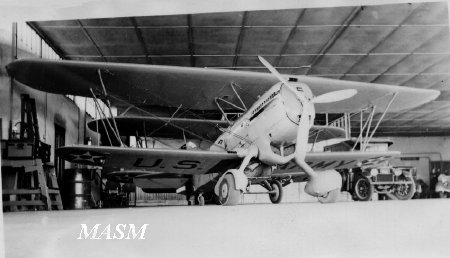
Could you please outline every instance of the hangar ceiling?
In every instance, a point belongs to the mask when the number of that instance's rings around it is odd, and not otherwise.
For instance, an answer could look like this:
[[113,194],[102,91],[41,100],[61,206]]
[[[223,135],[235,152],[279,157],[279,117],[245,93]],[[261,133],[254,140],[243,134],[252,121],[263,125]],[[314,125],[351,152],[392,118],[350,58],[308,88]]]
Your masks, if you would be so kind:
[[[300,9],[158,16],[27,22],[31,27],[46,40],[62,58],[72,60],[115,62],[202,67],[267,72],[256,56],[262,55],[282,73],[288,74],[318,76],[339,79],[434,89],[440,90],[441,94],[436,100],[411,110],[400,113],[388,113],[378,129],[377,136],[417,136],[450,135],[450,46],[448,8],[446,2],[368,6]],[[359,117],[354,117],[351,124],[359,129]],[[381,116],[376,115],[374,124]]]

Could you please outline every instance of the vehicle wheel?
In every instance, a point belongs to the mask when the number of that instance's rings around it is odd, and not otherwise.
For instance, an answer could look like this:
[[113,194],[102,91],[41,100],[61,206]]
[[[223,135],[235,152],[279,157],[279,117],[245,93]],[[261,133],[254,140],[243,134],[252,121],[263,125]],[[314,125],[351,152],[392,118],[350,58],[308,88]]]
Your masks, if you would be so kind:
[[374,189],[370,182],[370,181],[371,180],[364,176],[358,176],[354,184],[354,200],[357,201],[367,201],[371,200]]
[[413,196],[415,192],[415,185],[414,181],[410,178],[404,177],[406,176],[401,175],[400,177],[399,175],[399,181],[402,182],[412,182],[412,184],[404,184],[396,185],[395,189],[394,194],[398,200],[410,200]]
[[240,191],[236,190],[235,185],[234,176],[231,174],[227,174],[223,179],[219,187],[219,201],[221,205],[237,205],[239,201],[240,197]]
[[330,191],[324,196],[318,196],[318,198],[319,202],[324,203],[333,203],[337,201],[341,191],[339,190],[341,189],[337,189]]
[[282,185],[279,181],[275,180],[270,183],[272,190],[272,191],[276,191],[274,193],[270,193],[269,196],[270,199],[272,203],[277,204],[281,202],[283,195],[283,189]]

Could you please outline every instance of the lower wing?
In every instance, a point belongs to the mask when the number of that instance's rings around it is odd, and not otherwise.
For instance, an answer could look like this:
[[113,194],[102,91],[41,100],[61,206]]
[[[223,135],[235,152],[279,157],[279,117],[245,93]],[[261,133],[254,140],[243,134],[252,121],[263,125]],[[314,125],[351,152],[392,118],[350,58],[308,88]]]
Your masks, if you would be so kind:
[[[321,152],[307,153],[305,160],[311,167],[314,170],[318,171],[336,169],[346,169],[360,167],[374,167],[383,164],[388,160],[400,156],[401,153],[397,151],[390,151],[374,152],[368,151],[364,152],[356,151],[355,152],[347,151],[345,152]],[[292,160],[284,165],[279,166],[273,173],[275,175],[293,175],[303,173],[302,169]]]
[[[135,175],[167,173],[185,175],[190,175],[214,173],[222,173],[232,168],[237,168],[243,160],[233,153],[219,152],[214,152],[202,150],[187,150],[132,148],[96,146],[91,146],[82,145],[78,146],[70,146],[57,149],[57,155],[70,162],[90,165],[103,166],[105,173],[117,173],[120,171],[132,171]],[[385,151],[383,152],[323,152],[307,153],[305,160],[314,170],[322,170],[351,168],[365,166],[376,166],[392,158],[400,155],[400,152],[392,151]],[[285,174],[303,172],[293,160],[274,169],[274,174]]]
[[223,152],[216,152],[197,150],[159,149],[94,146],[81,145],[77,146],[68,146],[57,149],[57,155],[70,162],[89,165],[102,166],[105,174],[112,173],[116,173],[122,171],[134,171],[130,174],[140,175],[142,171],[144,174],[167,173],[189,175],[223,172],[229,169],[239,166],[241,160],[236,154]]

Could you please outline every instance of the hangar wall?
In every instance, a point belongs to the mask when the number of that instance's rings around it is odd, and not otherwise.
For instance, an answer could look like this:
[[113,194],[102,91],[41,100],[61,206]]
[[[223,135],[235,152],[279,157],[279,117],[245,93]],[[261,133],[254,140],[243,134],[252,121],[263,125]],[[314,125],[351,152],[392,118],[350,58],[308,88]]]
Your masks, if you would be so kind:
[[[392,150],[397,150],[401,151],[404,155],[408,154],[412,156],[415,155],[425,155],[429,156],[432,161],[440,161],[440,159],[445,160],[450,160],[450,138],[446,137],[393,137],[394,143],[391,147]],[[440,153],[441,157],[437,154]]]
[[417,179],[421,179],[430,186],[431,175],[433,171],[430,165],[433,162],[437,162],[450,161],[450,139],[447,137],[393,137],[394,143],[389,149],[403,152],[401,158],[397,159],[392,162],[395,166],[399,165],[406,166],[413,166],[417,168]]
[[[38,91],[17,83],[11,86],[11,80],[7,74],[5,66],[13,60],[12,41],[12,35],[11,31],[1,29],[0,34],[0,114],[1,124],[0,139],[8,139],[9,129],[10,113],[12,108],[12,123],[13,125],[20,121],[21,109],[21,94],[28,94],[36,100],[36,105],[40,137],[43,142],[52,145],[52,161],[54,156],[55,134],[55,123],[65,129],[65,144],[68,145],[82,143],[85,135],[84,130],[85,112],[81,111],[72,100],[64,96],[46,93]],[[31,57],[35,58],[39,56],[18,47],[17,57],[22,58]],[[11,102],[11,88],[13,88],[12,103]]]

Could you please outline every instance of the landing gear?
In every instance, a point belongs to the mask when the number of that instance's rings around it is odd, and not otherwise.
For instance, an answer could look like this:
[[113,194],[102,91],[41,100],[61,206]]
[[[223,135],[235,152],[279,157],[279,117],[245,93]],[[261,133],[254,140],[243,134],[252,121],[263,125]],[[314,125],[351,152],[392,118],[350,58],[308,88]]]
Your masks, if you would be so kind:
[[317,197],[320,203],[333,203],[337,201],[340,194],[340,189],[334,189],[323,196],[319,196]]
[[281,202],[283,195],[283,187],[281,183],[279,181],[275,180],[270,183],[271,189],[269,193],[269,197],[271,201],[273,204],[277,204]]
[[367,201],[371,200],[374,189],[370,181],[367,177],[360,175],[362,176],[358,176],[355,182],[354,187],[354,200],[359,201]]
[[240,195],[240,191],[236,190],[234,176],[231,174],[227,174],[223,179],[219,186],[219,191],[218,195],[219,199],[219,203],[222,205],[236,205],[239,203]]

